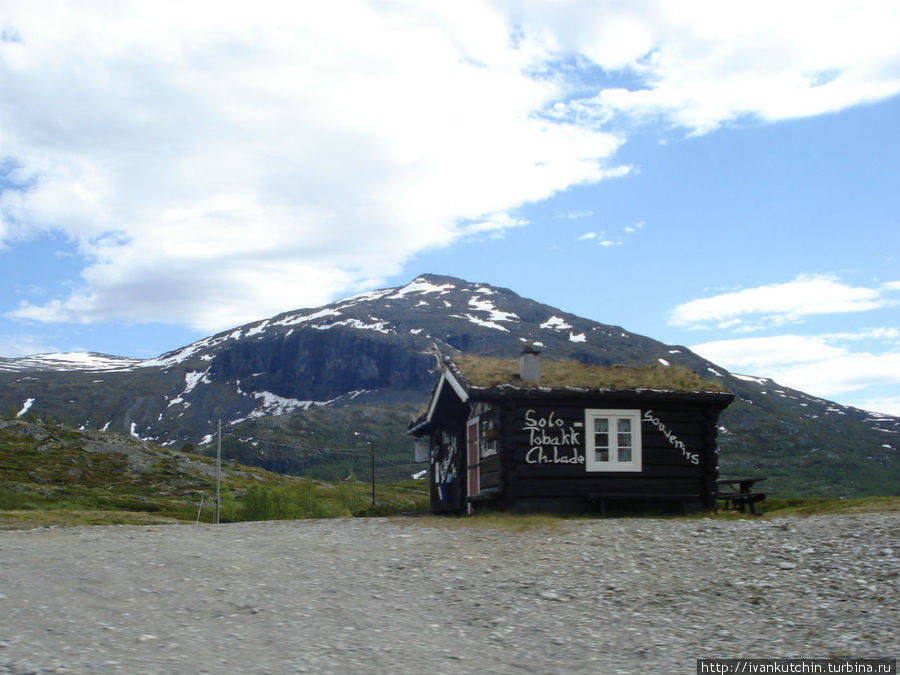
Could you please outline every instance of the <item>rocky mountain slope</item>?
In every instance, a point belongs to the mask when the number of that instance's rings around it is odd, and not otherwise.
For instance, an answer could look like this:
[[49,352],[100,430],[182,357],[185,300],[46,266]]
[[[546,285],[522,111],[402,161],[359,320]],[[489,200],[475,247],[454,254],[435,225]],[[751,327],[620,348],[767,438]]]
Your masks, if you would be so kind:
[[616,326],[597,323],[522,297],[509,290],[428,274],[402,287],[372,291],[317,308],[297,310],[220,333],[154,359],[142,361],[96,354],[43,355],[18,359],[0,359],[0,409],[11,415],[53,418],[78,426],[122,432],[167,445],[210,442],[220,417],[240,460],[278,456],[291,470],[303,470],[321,461],[326,448],[347,448],[377,438],[380,461],[394,466],[399,474],[410,470],[411,444],[403,437],[406,419],[427,400],[441,355],[462,352],[515,357],[525,341],[542,341],[547,359],[569,358],[602,365],[659,363],[685,366],[704,377],[721,381],[738,398],[723,416],[720,439],[722,472],[765,472],[779,491],[789,494],[897,494],[900,489],[900,418],[880,415],[840,405],[783,387],[768,379],[733,374],[680,346],[667,345]]

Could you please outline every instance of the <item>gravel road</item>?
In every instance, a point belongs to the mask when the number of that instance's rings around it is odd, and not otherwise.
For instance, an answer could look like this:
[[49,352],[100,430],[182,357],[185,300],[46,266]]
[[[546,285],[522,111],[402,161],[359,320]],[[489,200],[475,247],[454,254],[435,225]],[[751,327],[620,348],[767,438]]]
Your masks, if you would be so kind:
[[574,520],[520,531],[429,519],[370,519],[247,523],[223,525],[71,528],[0,532],[0,673],[289,673],[298,672],[695,673],[697,658],[839,657],[898,658],[900,648],[900,513],[745,520],[664,520],[630,519]]

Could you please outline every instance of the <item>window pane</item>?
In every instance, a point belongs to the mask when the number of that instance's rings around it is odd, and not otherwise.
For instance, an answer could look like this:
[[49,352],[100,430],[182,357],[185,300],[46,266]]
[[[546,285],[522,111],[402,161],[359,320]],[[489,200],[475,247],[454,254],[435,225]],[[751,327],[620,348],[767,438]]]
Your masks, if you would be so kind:
[[632,458],[632,437],[631,433],[632,427],[632,420],[629,418],[617,418],[617,453],[618,461],[624,463],[631,462]]
[[609,431],[609,418],[594,418],[594,432],[601,432],[605,433]]
[[594,446],[596,454],[596,461],[609,461],[609,433],[594,433]]

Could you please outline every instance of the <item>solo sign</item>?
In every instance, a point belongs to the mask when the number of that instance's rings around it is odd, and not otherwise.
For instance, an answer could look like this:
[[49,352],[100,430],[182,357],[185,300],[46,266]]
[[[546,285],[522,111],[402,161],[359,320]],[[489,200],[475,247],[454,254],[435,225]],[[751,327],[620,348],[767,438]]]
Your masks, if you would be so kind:
[[528,432],[530,449],[526,452],[525,461],[529,464],[584,464],[586,457],[578,450],[582,442],[581,433],[572,426],[567,427],[563,419],[552,410],[548,415],[538,416],[535,410],[530,409],[525,412],[525,423],[523,430]]

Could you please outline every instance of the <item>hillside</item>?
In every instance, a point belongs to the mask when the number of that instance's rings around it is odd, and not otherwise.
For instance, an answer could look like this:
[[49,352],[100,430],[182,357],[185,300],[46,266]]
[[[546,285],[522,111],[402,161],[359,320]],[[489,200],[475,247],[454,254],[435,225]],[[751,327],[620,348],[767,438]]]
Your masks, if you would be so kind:
[[[209,522],[213,519],[216,469],[213,460],[196,454],[158,447],[145,441],[114,433],[0,418],[0,526],[59,524],[98,524],[197,521]],[[220,515],[221,522],[277,518],[332,517],[396,512],[424,508],[428,498],[423,487],[410,481],[404,485],[377,485],[375,509],[371,505],[371,484],[352,482],[333,484],[284,476],[227,461],[221,468],[222,504]]]
[[145,361],[94,354],[37,356],[20,359],[0,359],[0,410],[12,416],[60,420],[78,427],[116,431],[170,447],[211,442],[218,418],[223,420],[229,454],[264,466],[335,478],[344,471],[360,473],[369,459],[361,450],[370,440],[377,446],[378,470],[397,477],[413,473],[411,443],[404,435],[406,421],[427,402],[441,355],[468,353],[501,357],[516,357],[525,341],[541,341],[547,359],[572,359],[585,364],[682,366],[736,394],[736,401],[720,418],[721,473],[759,473],[771,476],[769,488],[783,494],[828,495],[900,494],[900,418],[874,414],[813,397],[764,378],[733,374],[680,346],[667,345],[616,326],[591,321],[518,295],[511,290],[426,274],[401,287],[372,291],[320,307],[297,310],[229,330]]

